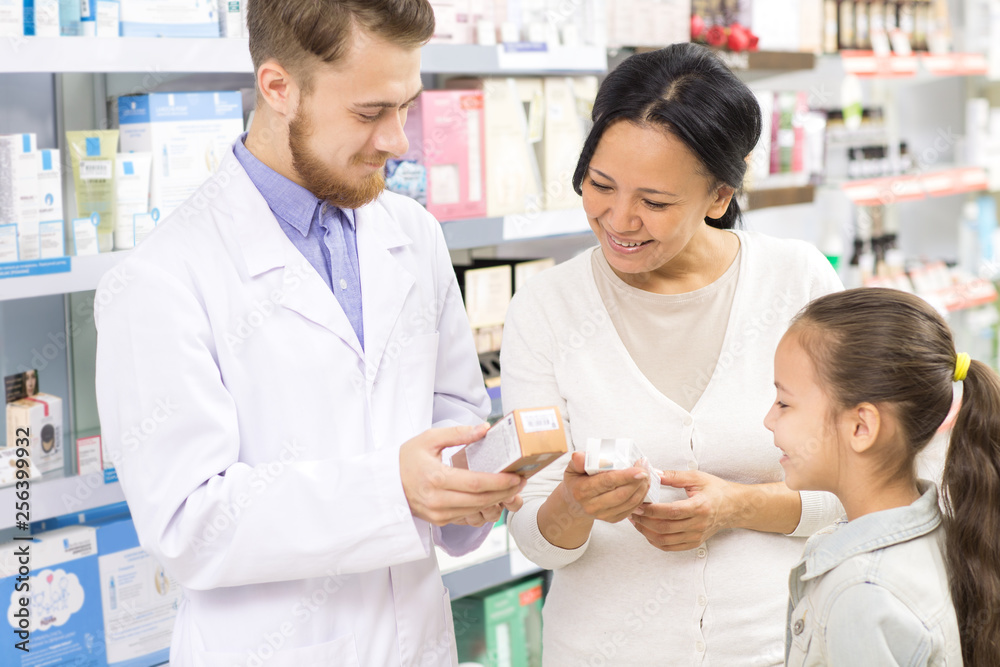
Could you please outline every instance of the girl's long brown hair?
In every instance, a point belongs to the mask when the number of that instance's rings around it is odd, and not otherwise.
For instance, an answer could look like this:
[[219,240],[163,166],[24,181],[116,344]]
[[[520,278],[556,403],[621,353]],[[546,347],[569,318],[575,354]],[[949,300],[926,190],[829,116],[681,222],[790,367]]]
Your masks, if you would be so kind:
[[[866,402],[891,410],[904,434],[906,455],[886,459],[887,475],[915,477],[914,457],[929,442],[946,417],[951,406],[953,376],[957,357],[951,332],[942,318],[923,299],[895,290],[864,288],[832,294],[813,301],[798,315],[792,325],[833,401],[843,410]],[[964,664],[974,666],[1000,666],[1000,377],[985,364],[973,360],[963,384],[963,400],[952,434],[942,482],[950,589],[960,628]]]

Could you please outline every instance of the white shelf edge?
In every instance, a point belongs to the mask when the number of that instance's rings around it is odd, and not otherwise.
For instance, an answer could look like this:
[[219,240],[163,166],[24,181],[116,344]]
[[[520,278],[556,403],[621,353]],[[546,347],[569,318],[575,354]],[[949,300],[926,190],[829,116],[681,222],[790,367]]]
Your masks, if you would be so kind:
[[90,256],[70,257],[70,272],[0,279],[0,301],[56,295],[96,289],[101,277],[129,255],[129,251],[117,251]]
[[138,38],[130,37],[108,38],[86,37],[17,37],[0,40],[0,72],[14,73],[125,72],[151,73],[164,72],[253,72],[247,40],[220,38]]
[[[104,483],[103,473],[94,473],[89,475],[80,475],[50,479],[30,479],[30,522],[33,523],[64,515],[77,513],[125,501],[119,482]],[[17,491],[13,485],[0,488],[0,512],[0,531],[12,529],[15,524],[14,511]]]
[[[138,73],[179,72],[210,73],[253,73],[247,39],[211,38],[142,38],[130,37],[108,38],[84,37],[14,37],[0,40],[0,73],[134,72]],[[422,49],[422,71],[426,73],[454,73],[485,75],[524,73],[594,73],[607,71],[607,54],[603,47],[555,47],[545,51],[509,51],[503,46],[429,44]]]

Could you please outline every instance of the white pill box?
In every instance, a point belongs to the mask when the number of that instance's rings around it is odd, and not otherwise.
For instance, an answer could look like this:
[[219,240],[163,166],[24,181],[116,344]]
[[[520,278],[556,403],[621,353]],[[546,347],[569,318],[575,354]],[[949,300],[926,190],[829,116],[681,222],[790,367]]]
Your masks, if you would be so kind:
[[645,503],[659,503],[660,494],[659,474],[655,471],[632,439],[622,438],[605,439],[595,438],[588,438],[586,443],[585,458],[585,471],[589,476],[613,470],[622,470],[634,467],[643,468],[650,475],[650,487],[644,499]]
[[62,401],[59,397],[42,393],[7,404],[6,411],[8,448],[16,447],[20,429],[27,429],[31,462],[43,473],[62,469],[64,461],[62,434]]
[[452,456],[452,467],[492,473],[512,472],[528,478],[567,452],[565,431],[559,409],[553,407],[515,410],[505,416],[493,425],[482,440],[467,446]]

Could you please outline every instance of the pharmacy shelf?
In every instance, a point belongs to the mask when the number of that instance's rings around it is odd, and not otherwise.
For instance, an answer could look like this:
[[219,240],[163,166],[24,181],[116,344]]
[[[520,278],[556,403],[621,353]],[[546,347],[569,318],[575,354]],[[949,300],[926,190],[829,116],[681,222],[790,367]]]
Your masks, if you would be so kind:
[[747,210],[757,210],[765,208],[812,203],[815,197],[815,185],[803,185],[799,186],[761,188],[747,192]]
[[[0,40],[0,72],[44,73],[59,72],[116,72],[151,73],[172,72],[253,73],[247,40],[218,38],[163,38],[23,37]],[[431,44],[422,49],[422,70],[427,73],[472,74],[476,75],[604,72],[608,69],[606,51],[599,47],[549,47],[543,44],[516,44],[492,46]]]
[[543,572],[543,569],[529,562],[518,552],[514,551],[477,564],[442,575],[444,583],[448,589],[452,600],[463,597],[518,580],[524,577]]
[[[105,483],[103,473],[95,473],[90,475],[34,479],[30,480],[30,520],[32,524],[61,516],[83,512],[125,501],[119,482]],[[14,511],[17,491],[14,486],[0,487],[0,534],[13,529],[15,525]]]
[[968,53],[955,53],[941,54],[919,53],[907,55],[877,55],[871,51],[843,51],[835,57],[839,58],[845,73],[854,74],[860,77],[877,78],[909,78],[924,74],[931,77],[958,76],[978,76],[987,74],[989,67],[987,58],[984,54]]
[[[500,217],[441,222],[446,241],[450,249],[454,250],[496,245],[513,241],[561,237],[591,233],[586,217],[581,208],[561,211],[548,211]],[[60,272],[14,277],[4,277],[24,266],[26,272],[35,268],[34,263],[0,264],[0,301],[10,300],[94,290],[104,275],[130,254],[127,250],[88,256],[61,258]]]
[[569,209],[557,211],[542,211],[517,215],[441,222],[442,228],[448,247],[453,250],[475,248],[502,244],[507,242],[580,235],[591,233],[588,221],[582,209]]
[[577,47],[548,46],[544,44],[527,43],[490,46],[441,44],[429,44],[422,49],[422,71],[430,73],[487,75],[504,74],[604,73],[608,67],[606,50],[602,47],[583,46]]
[[95,72],[137,72],[141,73],[184,72],[253,73],[247,39],[149,38],[43,37],[8,38],[0,42],[0,72],[36,72],[40,73]]
[[981,167],[958,167],[930,171],[915,175],[905,175],[850,181],[841,184],[840,188],[851,201],[859,205],[875,205],[906,201],[921,200],[930,197],[941,197],[964,193],[985,191],[989,189],[989,179],[986,170]]
[[[733,52],[720,50],[716,53],[731,69],[742,71],[788,72],[793,71],[814,69],[816,62],[816,57],[814,53],[800,52],[768,51],[753,51]],[[661,47],[635,47],[636,52],[643,53],[656,50]]]
[[[96,288],[102,276],[130,254],[127,250],[90,256],[68,257],[61,260],[68,270],[38,275],[27,275],[19,277],[0,277],[0,301],[19,299],[92,290]],[[0,276],[23,266],[27,272],[35,267],[35,263],[22,262],[14,264],[0,264]]]

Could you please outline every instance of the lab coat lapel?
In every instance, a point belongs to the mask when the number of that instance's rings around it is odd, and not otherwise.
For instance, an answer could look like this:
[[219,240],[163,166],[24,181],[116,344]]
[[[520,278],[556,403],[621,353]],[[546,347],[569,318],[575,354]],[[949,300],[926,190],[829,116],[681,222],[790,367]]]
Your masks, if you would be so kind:
[[282,268],[283,272],[281,305],[332,332],[344,341],[362,359],[363,353],[356,334],[341,306],[324,280],[285,235],[263,197],[254,185],[233,153],[229,152],[219,168],[232,176],[232,186],[225,188],[228,210],[232,211],[235,231],[250,279],[255,279],[273,269]]
[[355,210],[359,261],[362,290],[366,366],[372,375],[376,373],[392,332],[415,280],[413,275],[405,268],[396,256],[397,249],[410,244],[411,240],[400,228],[380,203],[376,202]]

